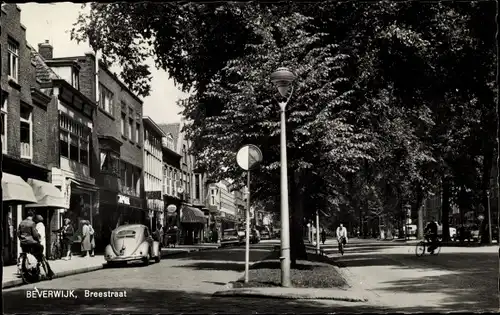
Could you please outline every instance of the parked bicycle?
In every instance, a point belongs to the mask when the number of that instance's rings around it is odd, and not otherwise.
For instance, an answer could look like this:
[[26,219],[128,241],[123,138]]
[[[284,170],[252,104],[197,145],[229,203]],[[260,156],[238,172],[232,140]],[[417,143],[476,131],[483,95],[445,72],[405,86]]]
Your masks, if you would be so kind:
[[56,235],[51,245],[51,251],[49,257],[50,260],[57,260],[62,258],[63,257],[62,246],[62,232],[58,230],[53,230],[52,233]]
[[[417,257],[421,257],[422,256],[426,253],[428,248],[432,245],[432,243],[426,240],[427,241],[421,241],[416,244],[415,252]],[[433,255],[437,255],[440,253],[442,245],[440,240],[438,239],[436,242],[434,250],[429,253],[429,254]]]

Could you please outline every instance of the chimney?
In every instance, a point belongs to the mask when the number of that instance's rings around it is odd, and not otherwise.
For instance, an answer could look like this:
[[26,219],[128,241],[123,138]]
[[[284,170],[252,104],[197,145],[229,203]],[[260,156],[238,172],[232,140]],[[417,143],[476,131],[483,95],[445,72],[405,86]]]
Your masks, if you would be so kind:
[[53,47],[49,42],[49,40],[45,40],[45,43],[42,43],[38,44],[38,49],[39,53],[44,59],[48,60],[53,59]]

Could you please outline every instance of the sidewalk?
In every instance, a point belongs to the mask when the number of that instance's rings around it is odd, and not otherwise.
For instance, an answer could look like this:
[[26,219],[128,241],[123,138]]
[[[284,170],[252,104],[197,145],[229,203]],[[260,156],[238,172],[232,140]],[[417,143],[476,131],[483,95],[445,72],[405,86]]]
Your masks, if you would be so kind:
[[[84,273],[102,269],[106,263],[103,255],[86,258],[75,256],[69,261],[61,260],[49,261],[50,266],[56,275],[55,278],[65,277],[66,276]],[[4,266],[3,270],[2,289],[14,287],[23,285],[23,281],[17,273],[17,268],[16,264],[11,266]],[[199,247],[194,246],[184,247],[178,248],[162,248],[162,257],[164,257],[205,250],[215,249],[218,247]]]

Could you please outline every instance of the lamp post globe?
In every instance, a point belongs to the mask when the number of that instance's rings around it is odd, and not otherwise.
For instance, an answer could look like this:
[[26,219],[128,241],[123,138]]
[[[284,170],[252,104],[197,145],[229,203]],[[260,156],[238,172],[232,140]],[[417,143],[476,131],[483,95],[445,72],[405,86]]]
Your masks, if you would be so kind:
[[296,79],[296,75],[286,67],[281,67],[271,74],[271,81],[277,88],[279,92],[282,97],[288,97],[289,91],[290,91],[291,83]]

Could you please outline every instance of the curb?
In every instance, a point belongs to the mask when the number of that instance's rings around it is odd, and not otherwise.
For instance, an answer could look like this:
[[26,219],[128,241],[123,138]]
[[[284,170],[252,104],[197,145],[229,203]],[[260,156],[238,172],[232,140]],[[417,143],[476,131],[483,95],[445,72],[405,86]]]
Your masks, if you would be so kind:
[[366,302],[369,300],[367,298],[343,296],[314,295],[309,294],[291,293],[287,293],[285,294],[277,292],[262,293],[257,291],[247,290],[227,290],[223,291],[218,291],[213,294],[213,296],[218,297],[242,297],[265,298],[284,299],[307,300],[333,300],[349,302]]
[[[100,265],[91,266],[79,268],[79,269],[68,270],[60,272],[56,272],[56,273],[53,279],[60,278],[73,275],[86,273],[99,270],[105,268],[108,263],[104,262]],[[204,251],[209,250],[214,248],[204,248],[202,249],[180,250],[177,252],[170,252],[162,253],[161,256],[162,257],[172,256],[184,254],[188,254],[191,252]],[[6,289],[20,286],[25,285],[22,279],[15,279],[2,283],[2,289]],[[48,281],[44,279],[39,282]]]

